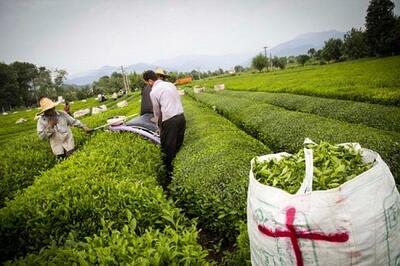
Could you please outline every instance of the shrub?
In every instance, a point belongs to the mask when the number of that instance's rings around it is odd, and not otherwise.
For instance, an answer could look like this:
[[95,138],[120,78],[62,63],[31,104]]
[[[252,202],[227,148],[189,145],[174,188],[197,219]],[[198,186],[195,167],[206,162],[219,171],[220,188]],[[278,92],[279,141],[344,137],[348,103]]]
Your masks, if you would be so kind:
[[314,115],[290,111],[268,104],[254,104],[254,101],[249,100],[242,98],[236,98],[222,97],[218,94],[207,94],[190,94],[210,106],[215,106],[216,110],[228,118],[240,127],[266,144],[276,152],[283,151],[295,153],[300,147],[306,136],[315,141],[328,141],[332,143],[359,142],[362,147],[371,149],[378,152],[389,166],[396,179],[396,183],[400,184],[400,134],[395,132],[384,131],[360,125],[352,124],[347,123]]
[[132,219],[120,230],[112,229],[112,222],[103,222],[103,227],[98,235],[94,235],[90,237],[86,237],[84,242],[75,240],[71,234],[64,247],[51,247],[42,251],[38,254],[31,254],[25,258],[17,260],[13,263],[9,262],[5,265],[45,265],[49,264],[54,265],[119,265],[214,265],[204,260],[207,254],[196,241],[197,237],[197,232],[194,226],[190,228],[178,227],[178,231],[168,226],[162,232],[158,229],[148,228],[143,234],[138,235],[136,231],[137,221]]
[[0,210],[0,250],[2,261],[31,252],[36,252],[49,245],[62,246],[70,233],[74,234],[77,241],[82,241],[85,237],[98,233],[101,227],[101,219],[112,221],[117,229],[121,229],[127,222],[126,214],[130,212],[137,222],[136,232],[140,235],[149,227],[162,230],[167,225],[172,227],[183,222],[183,218],[177,209],[172,206],[171,202],[165,199],[162,189],[157,185],[156,178],[157,171],[160,167],[159,152],[158,148],[137,136],[129,134],[114,134],[102,133],[90,141],[84,148],[69,159],[62,162],[36,179],[35,183]]
[[232,77],[219,77],[209,81],[196,81],[194,84],[207,87],[213,87],[214,85],[224,83],[226,87],[232,90],[273,92],[281,92],[331,98],[351,100],[389,105],[400,105],[400,81],[399,77],[400,71],[400,56],[396,56],[379,59],[364,59],[320,66],[307,66],[303,68],[295,68],[269,73],[261,73],[258,75],[244,74],[240,76]]
[[[24,132],[24,135],[14,138],[3,144],[0,150],[0,180],[0,207],[4,206],[7,199],[12,199],[16,192],[31,185],[36,177],[42,172],[54,166],[57,161],[51,151],[50,146],[48,141],[41,141],[38,137],[35,130],[31,129],[32,132]],[[108,117],[119,114],[120,115],[132,114],[138,111],[138,104],[136,103],[123,108],[112,110],[93,116],[85,117],[81,121],[92,127],[105,123]],[[85,134],[79,129],[73,128],[74,139],[76,148],[79,149],[90,137]]]
[[184,144],[174,163],[174,177],[170,186],[172,194],[178,206],[183,208],[188,217],[197,217],[200,226],[216,237],[223,238],[226,243],[232,243],[238,232],[238,227],[237,223],[245,219],[245,215],[248,178],[248,174],[251,158],[259,154],[268,153],[269,149],[237,128],[230,122],[196,103],[190,99],[185,99],[185,115],[187,119],[187,129]]
[[217,92],[224,97],[229,97],[244,98],[259,103],[266,103],[285,108],[285,109],[307,113],[316,114],[324,117],[336,119],[351,123],[364,124],[364,125],[380,129],[400,132],[400,107],[388,106],[358,102],[343,100],[329,99],[309,96],[297,95],[282,93],[250,92],[228,91]]

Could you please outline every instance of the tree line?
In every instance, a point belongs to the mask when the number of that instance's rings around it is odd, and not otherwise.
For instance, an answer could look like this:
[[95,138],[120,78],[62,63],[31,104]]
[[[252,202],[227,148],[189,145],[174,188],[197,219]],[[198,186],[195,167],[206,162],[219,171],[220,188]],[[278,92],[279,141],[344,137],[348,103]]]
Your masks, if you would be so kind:
[[328,62],[334,62],[357,59],[365,57],[373,56],[377,57],[395,55],[400,54],[400,17],[393,14],[393,11],[395,6],[393,2],[389,0],[371,0],[367,10],[365,26],[365,31],[361,28],[353,28],[345,34],[343,39],[333,38],[326,40],[322,49],[310,48],[307,53],[296,56],[286,57],[274,57],[271,62],[268,58],[260,53],[252,59],[252,67],[260,71],[265,68],[271,65],[274,67],[284,69],[288,63],[296,63],[304,66],[309,60],[319,61],[320,64],[325,64]]
[[75,88],[67,88],[63,83],[68,73],[62,69],[57,69],[52,71],[42,66],[38,67],[32,63],[15,61],[14,63],[7,64],[0,62],[0,107],[3,112],[18,106],[32,106],[36,105],[40,96],[46,95],[52,98],[57,98],[58,95],[64,95],[69,97],[75,99],[79,96],[80,91]]
[[[114,72],[110,75],[105,75],[101,77],[97,80],[92,83],[92,90],[94,95],[101,94],[111,94],[119,91],[124,89],[123,73]],[[167,77],[167,80],[173,83],[178,79],[190,76],[194,80],[215,76],[223,74],[229,74],[229,71],[224,70],[220,68],[214,71],[206,71],[202,72],[198,70],[193,70],[189,72],[180,72],[174,71],[168,72],[169,77]],[[141,74],[135,72],[127,74],[129,82],[129,90],[133,91],[138,90],[145,85]],[[235,66],[235,71],[240,72],[246,70],[241,66]]]

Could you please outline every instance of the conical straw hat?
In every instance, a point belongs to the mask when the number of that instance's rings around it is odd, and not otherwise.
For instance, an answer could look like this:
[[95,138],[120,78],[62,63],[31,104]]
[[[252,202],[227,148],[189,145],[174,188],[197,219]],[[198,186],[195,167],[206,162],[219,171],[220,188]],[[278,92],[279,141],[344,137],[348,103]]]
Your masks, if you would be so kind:
[[156,74],[168,77],[169,76],[165,70],[161,68],[157,68],[155,71]]
[[58,102],[54,102],[50,99],[46,97],[42,97],[39,102],[41,110],[40,111],[40,112],[36,114],[38,115],[48,110],[53,108],[58,105]]

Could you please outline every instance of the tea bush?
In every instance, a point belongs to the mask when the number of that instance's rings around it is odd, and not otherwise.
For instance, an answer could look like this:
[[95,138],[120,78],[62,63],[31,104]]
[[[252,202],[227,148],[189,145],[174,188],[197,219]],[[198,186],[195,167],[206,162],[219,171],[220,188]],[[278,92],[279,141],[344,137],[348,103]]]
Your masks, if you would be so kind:
[[270,152],[270,150],[261,143],[235,127],[232,123],[190,99],[184,100],[185,108],[185,115],[187,119],[187,127],[183,146],[174,162],[174,177],[170,186],[172,194],[177,205],[183,209],[188,217],[197,217],[200,226],[210,232],[214,236],[222,238],[227,242],[233,242],[238,232],[237,222],[245,220],[248,176],[250,161],[254,156]]
[[25,254],[29,252],[36,252],[49,245],[63,245],[69,234],[73,233],[78,241],[82,241],[85,237],[98,233],[100,229],[102,219],[113,221],[115,227],[121,229],[127,222],[126,213],[130,212],[132,216],[137,222],[135,232],[139,235],[143,234],[149,228],[162,230],[167,226],[174,228],[187,222],[177,209],[173,207],[172,202],[165,199],[162,189],[157,185],[156,177],[160,164],[158,147],[139,137],[129,134],[102,133],[90,141],[84,148],[69,159],[62,162],[36,179],[35,183],[0,210],[0,231],[2,260]]
[[237,125],[269,146],[275,152],[283,151],[294,153],[301,147],[301,144],[307,136],[316,142],[323,141],[327,141],[333,143],[358,142],[363,147],[371,149],[379,153],[390,168],[398,185],[400,182],[400,134],[396,132],[386,131],[376,129],[362,125],[352,124],[322,117],[315,115],[286,110],[282,108],[267,104],[254,104],[254,101],[243,98],[233,98],[215,94],[190,94],[195,98],[214,108],[220,113],[227,117]]
[[[34,129],[30,133],[10,140],[0,146],[0,174],[0,207],[4,206],[5,202],[8,198],[13,198],[15,193],[19,190],[27,187],[32,184],[34,177],[38,175],[42,172],[52,167],[57,161],[50,148],[49,142],[40,140],[37,135]],[[93,116],[83,117],[81,121],[90,127],[94,127],[106,122],[107,118],[114,115],[130,115],[138,112],[138,103],[132,103],[126,107],[109,111]],[[79,129],[73,128],[74,139],[76,148],[78,149],[91,137],[84,133]]]
[[51,247],[42,251],[38,254],[32,254],[22,259],[12,262],[6,263],[6,265],[41,265],[45,264],[58,265],[72,265],[76,264],[83,265],[215,265],[205,260],[206,253],[196,241],[197,235],[196,228],[192,226],[191,228],[175,230],[167,226],[162,233],[160,230],[150,228],[140,235],[135,232],[136,221],[133,219],[119,231],[106,226],[101,231],[99,235],[88,237],[82,242],[77,242],[70,238],[64,247]]
[[266,103],[290,110],[314,114],[347,122],[352,123],[362,124],[367,126],[390,131],[400,132],[400,107],[388,106],[343,100],[321,98],[317,97],[298,95],[283,93],[249,92],[228,91],[217,92],[225,97],[231,97],[244,98],[253,101],[253,103]]
[[400,77],[400,56],[393,56],[379,59],[373,58],[363,59],[319,66],[310,66],[265,73],[258,73],[254,74],[248,73],[233,77],[229,76],[211,79],[206,81],[202,80],[194,82],[193,85],[212,87],[217,84],[224,83],[226,88],[233,90],[252,91],[277,92],[315,96],[329,98],[342,99],[374,103],[378,103],[386,105],[400,105]]

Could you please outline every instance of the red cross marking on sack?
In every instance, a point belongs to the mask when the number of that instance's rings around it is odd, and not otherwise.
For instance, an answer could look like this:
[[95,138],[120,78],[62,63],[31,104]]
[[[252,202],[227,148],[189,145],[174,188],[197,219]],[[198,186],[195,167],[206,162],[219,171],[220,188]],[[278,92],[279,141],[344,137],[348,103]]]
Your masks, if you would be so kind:
[[268,236],[276,238],[285,237],[289,237],[291,241],[296,258],[297,264],[298,266],[302,266],[304,265],[301,251],[299,245],[298,239],[300,238],[314,240],[318,240],[332,242],[344,242],[348,241],[349,237],[348,232],[344,231],[345,232],[330,233],[326,234],[321,232],[317,232],[296,230],[295,225],[294,227],[293,223],[295,219],[296,209],[291,207],[286,210],[286,224],[287,230],[276,229],[275,231],[272,230],[263,225],[257,225],[260,232]]

